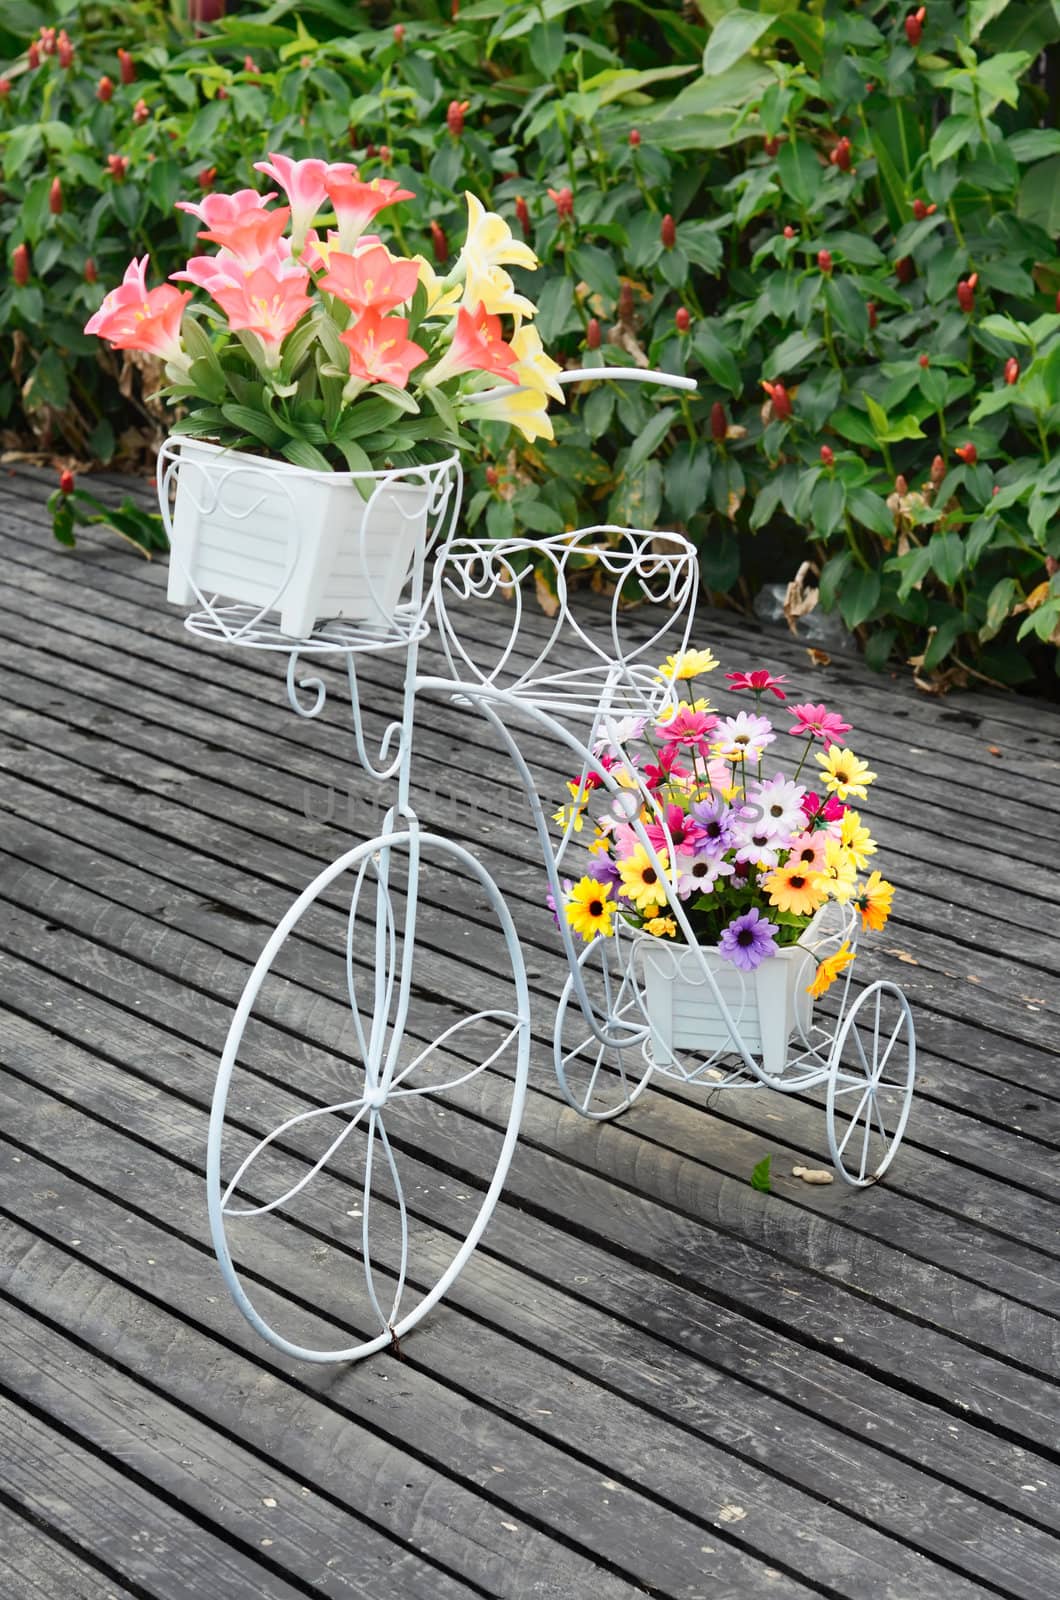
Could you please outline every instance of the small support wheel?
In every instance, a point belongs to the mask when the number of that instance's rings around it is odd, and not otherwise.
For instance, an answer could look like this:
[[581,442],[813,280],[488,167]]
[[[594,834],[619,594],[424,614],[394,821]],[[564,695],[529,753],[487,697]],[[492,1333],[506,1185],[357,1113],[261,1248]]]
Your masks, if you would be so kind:
[[911,1009],[902,989],[888,981],[877,981],[862,991],[840,1020],[830,1055],[826,1113],[830,1153],[838,1174],[849,1183],[862,1188],[881,1179],[894,1158],[905,1131],[911,1107],[916,1065],[915,1031]]
[[612,937],[597,936],[579,956],[577,969],[568,976],[558,1004],[554,1036],[555,1071],[562,1094],[572,1108],[589,1120],[604,1121],[617,1117],[634,1105],[650,1079],[653,1068],[642,1052],[650,1031],[631,966],[632,948],[630,937],[618,925]]

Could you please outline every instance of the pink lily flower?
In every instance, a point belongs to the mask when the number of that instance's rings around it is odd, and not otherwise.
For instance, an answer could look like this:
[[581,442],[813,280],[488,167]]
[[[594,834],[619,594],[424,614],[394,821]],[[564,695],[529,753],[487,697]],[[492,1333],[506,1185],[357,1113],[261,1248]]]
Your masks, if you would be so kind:
[[806,703],[790,707],[790,714],[797,719],[795,726],[788,730],[793,736],[805,738],[817,738],[827,747],[840,741],[843,735],[851,731],[852,725],[846,724],[839,715],[829,712],[823,704]]
[[257,334],[265,344],[267,362],[272,366],[278,363],[280,345],[314,303],[305,292],[309,279],[308,272],[280,277],[265,267],[258,267],[239,284],[217,284],[210,292],[224,311],[233,330],[244,330]]
[[327,274],[320,279],[319,287],[343,300],[359,316],[370,308],[385,313],[407,303],[413,296],[419,281],[419,266],[414,260],[392,260],[384,246],[376,246],[351,255],[334,251],[329,253]]
[[408,319],[384,315],[371,308],[353,326],[339,335],[350,352],[350,377],[369,383],[389,383],[401,388],[407,387],[411,370],[427,358],[427,351],[407,338]]
[[253,271],[277,255],[290,214],[289,207],[269,212],[258,210],[244,212],[232,221],[199,233],[198,237],[216,244],[238,260],[248,273]]
[[289,198],[292,221],[292,246],[299,251],[327,192],[328,164],[317,158],[295,161],[283,155],[270,152],[269,161],[255,163],[255,170],[262,172],[279,184]]
[[502,337],[500,317],[487,314],[480,302],[473,313],[462,306],[458,312],[453,337],[448,349],[435,366],[424,376],[423,383],[428,386],[435,386],[458,374],[470,371],[480,371],[509,379],[517,360],[516,354]]
[[343,250],[350,250],[368,224],[378,213],[397,202],[415,197],[412,191],[405,190],[394,180],[376,177],[367,182],[360,180],[357,168],[350,163],[335,163],[326,169],[326,194],[334,206],[338,223],[339,246]]
[[117,310],[126,306],[139,306],[148,294],[146,276],[149,264],[149,255],[139,259],[133,258],[126,269],[122,284],[107,294],[100,306],[86,324],[84,331],[88,334],[99,334],[104,322]]
[[109,341],[115,348],[137,350],[156,355],[165,362],[184,365],[187,360],[180,341],[180,330],[184,307],[192,297],[190,292],[182,293],[168,284],[163,284],[133,300],[127,298],[106,312],[104,306],[91,318],[85,330]]
[[243,213],[263,208],[268,202],[276,198],[275,190],[262,196],[256,190],[245,188],[232,194],[212,193],[205,195],[200,202],[177,201],[176,208],[195,216],[209,228],[225,225],[237,220]]

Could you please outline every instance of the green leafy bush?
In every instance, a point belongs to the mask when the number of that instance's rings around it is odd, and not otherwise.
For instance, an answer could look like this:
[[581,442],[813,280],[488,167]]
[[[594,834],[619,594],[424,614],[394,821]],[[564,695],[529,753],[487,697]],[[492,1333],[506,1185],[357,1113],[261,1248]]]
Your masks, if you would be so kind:
[[[350,34],[351,7],[334,0],[249,5],[198,40],[161,7],[13,3],[3,8],[10,60],[0,114],[4,186],[0,225],[7,260],[25,242],[29,276],[0,295],[0,341],[12,374],[0,390],[8,432],[106,459],[131,423],[154,424],[138,373],[124,372],[127,411],[119,417],[114,379],[79,328],[134,249],[152,253],[153,281],[180,265],[194,241],[194,223],[171,210],[187,184],[247,185],[264,150],[341,153],[424,194],[443,229],[458,229],[468,187],[522,228],[544,263],[532,286],[545,345],[572,362],[663,365],[698,377],[700,395],[675,405],[611,384],[571,396],[551,447],[496,438],[471,469],[469,516],[498,536],[520,527],[546,533],[601,520],[686,527],[700,548],[707,586],[746,604],[763,580],[788,580],[807,558],[823,604],[859,633],[872,664],[914,656],[925,680],[973,671],[1010,684],[1053,669],[1060,640],[1060,467],[1052,452],[1060,427],[1060,140],[1037,61],[1060,33],[1050,0],[982,0],[909,9],[835,1],[749,6],[505,0],[375,7],[381,25]],[[24,51],[31,32],[65,21],[76,55],[65,69],[53,54],[29,70]],[[118,44],[131,53],[137,81],[120,83]],[[431,252],[435,239],[398,235],[399,248]],[[95,98],[102,72],[116,84],[108,103]],[[62,181],[62,213],[49,210],[55,177]],[[84,281],[90,257],[100,286]]]

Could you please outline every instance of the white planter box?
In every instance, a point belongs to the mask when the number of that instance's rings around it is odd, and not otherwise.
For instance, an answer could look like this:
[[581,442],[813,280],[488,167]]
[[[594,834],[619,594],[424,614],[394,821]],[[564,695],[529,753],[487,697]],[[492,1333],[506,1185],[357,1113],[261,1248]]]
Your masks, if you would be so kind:
[[[804,1035],[812,1019],[813,1001],[806,991],[817,967],[811,950],[820,942],[834,942],[823,922],[831,908],[826,906],[812,919],[797,944],[781,949],[752,972],[742,973],[714,947],[705,947],[701,952],[748,1051],[761,1062],[764,1072],[777,1077],[785,1067],[789,1042],[798,1027]],[[721,1013],[695,949],[644,934],[638,944],[655,1063],[662,1068],[674,1064],[675,1052],[689,1052],[702,1057],[736,1050],[729,1027]]]
[[185,607],[216,599],[245,603],[280,615],[280,631],[295,638],[308,635],[319,618],[339,618],[385,625],[392,620],[417,556],[424,549],[430,493],[423,479],[389,481],[368,506],[351,474],[316,472],[197,440],[180,439],[176,497],[173,511],[167,599]]

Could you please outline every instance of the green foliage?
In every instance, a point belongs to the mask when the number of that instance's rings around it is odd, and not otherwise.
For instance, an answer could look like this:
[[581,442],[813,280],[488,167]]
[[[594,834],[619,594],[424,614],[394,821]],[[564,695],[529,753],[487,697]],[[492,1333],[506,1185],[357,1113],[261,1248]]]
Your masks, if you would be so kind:
[[[931,3],[919,42],[907,38],[904,9],[873,0],[745,0],[741,6],[471,0],[451,19],[448,0],[373,8],[380,25],[350,33],[365,13],[332,0],[283,0],[242,9],[202,39],[180,31],[169,5],[116,6],[22,0],[0,38],[10,90],[0,103],[0,235],[6,260],[21,241],[31,246],[31,279],[0,291],[0,417],[8,428],[103,456],[142,413],[138,388],[118,415],[115,357],[101,356],[79,330],[133,250],[151,254],[154,282],[184,262],[196,224],[171,206],[199,180],[230,189],[256,180],[251,165],[269,149],[352,159],[415,190],[447,232],[460,229],[465,187],[513,221],[521,196],[543,271],[518,285],[541,304],[540,331],[558,359],[681,369],[698,378],[699,394],[676,405],[639,390],[586,386],[556,417],[556,445],[514,445],[501,433],[471,468],[469,494],[492,531],[628,519],[686,528],[702,550],[707,582],[746,600],[761,581],[789,578],[808,555],[818,567],[821,598],[861,635],[873,665],[914,655],[924,676],[966,666],[1003,683],[1026,679],[1060,642],[1060,469],[1052,459],[1060,424],[1060,141],[1035,62],[1060,36],[1057,7],[1042,0]],[[52,55],[30,71],[23,51],[32,27],[64,20],[78,55],[65,72]],[[119,83],[117,44],[133,51],[138,81]],[[431,254],[429,235],[397,236],[397,248]],[[467,103],[462,133],[446,125],[450,102]],[[768,399],[761,382],[782,383],[791,411]],[[63,179],[64,212],[48,210],[53,176]],[[117,86],[109,104],[95,98],[101,72]],[[553,197],[570,188],[574,215],[562,218]],[[128,157],[124,180],[110,175],[108,154]],[[676,219],[672,246],[662,242],[663,215]],[[86,259],[94,259],[99,287],[84,282]],[[136,124],[132,109],[142,95],[150,117]]]
[[771,1192],[771,1172],[772,1154],[767,1154],[753,1167],[749,1182],[752,1188],[757,1191],[767,1193]]

